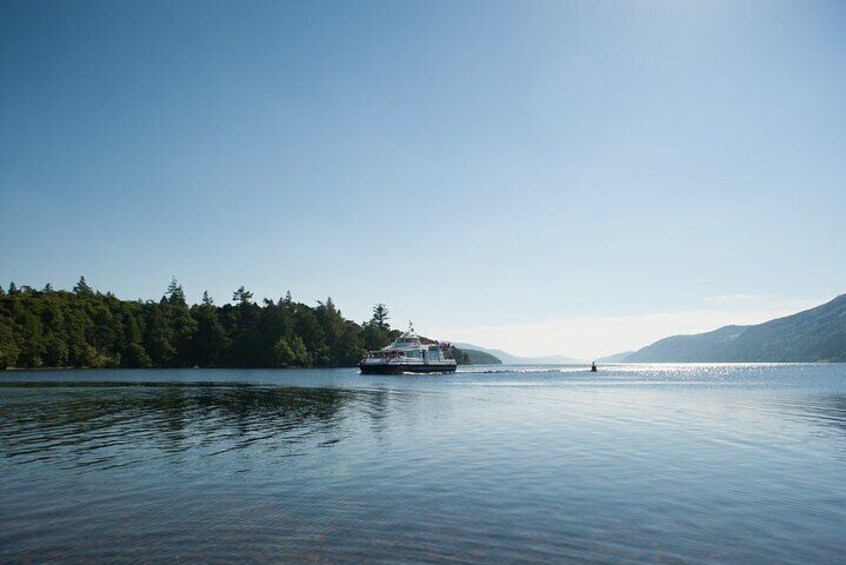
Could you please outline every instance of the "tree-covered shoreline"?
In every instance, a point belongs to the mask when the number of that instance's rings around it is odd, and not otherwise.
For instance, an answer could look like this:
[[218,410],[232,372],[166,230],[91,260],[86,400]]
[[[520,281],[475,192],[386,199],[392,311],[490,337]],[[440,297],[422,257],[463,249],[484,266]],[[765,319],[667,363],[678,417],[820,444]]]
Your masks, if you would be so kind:
[[[0,289],[0,368],[30,369],[45,368],[258,368],[355,366],[367,350],[384,347],[401,332],[390,328],[388,311],[384,304],[376,304],[371,320],[361,323],[345,319],[330,298],[313,306],[293,301],[290,293],[276,301],[265,298],[260,304],[253,300],[253,294],[243,286],[234,292],[232,302],[218,306],[206,291],[200,304],[188,305],[181,285],[174,277],[160,301],[122,300],[110,292],[103,293],[93,290],[82,276],[72,291],[56,290],[48,284],[42,290],[10,284],[8,290]],[[455,351],[459,363],[468,361],[464,353]]]

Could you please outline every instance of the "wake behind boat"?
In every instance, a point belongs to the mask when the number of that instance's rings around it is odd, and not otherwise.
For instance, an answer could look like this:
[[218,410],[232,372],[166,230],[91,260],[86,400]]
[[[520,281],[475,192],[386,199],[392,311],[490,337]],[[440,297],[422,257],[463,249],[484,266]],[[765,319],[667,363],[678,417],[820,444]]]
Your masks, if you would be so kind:
[[409,323],[409,330],[388,346],[379,350],[369,352],[359,365],[362,374],[436,373],[455,372],[458,363],[450,356],[450,344],[437,342],[431,343],[424,343]]

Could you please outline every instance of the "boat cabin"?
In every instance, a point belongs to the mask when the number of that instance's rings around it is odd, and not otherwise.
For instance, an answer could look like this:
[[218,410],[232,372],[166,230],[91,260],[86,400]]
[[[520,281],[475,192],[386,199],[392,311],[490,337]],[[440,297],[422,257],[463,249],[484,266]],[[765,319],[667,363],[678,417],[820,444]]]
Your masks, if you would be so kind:
[[409,330],[404,333],[391,344],[379,350],[369,352],[359,365],[363,373],[378,373],[411,371],[412,372],[455,372],[456,362],[449,354],[450,344],[436,342],[432,343],[423,343],[424,340],[414,333],[413,327],[409,324]]

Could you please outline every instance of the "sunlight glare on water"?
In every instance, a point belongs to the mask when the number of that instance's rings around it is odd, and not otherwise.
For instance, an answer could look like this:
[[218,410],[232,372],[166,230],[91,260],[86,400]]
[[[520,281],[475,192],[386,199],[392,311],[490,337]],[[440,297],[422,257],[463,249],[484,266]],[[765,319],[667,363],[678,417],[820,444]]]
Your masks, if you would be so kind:
[[846,371],[843,365],[689,365],[609,365],[592,375],[583,367],[471,367],[452,375],[372,377],[350,370],[257,371],[201,370],[35,372],[5,375],[0,388],[0,561],[61,560],[100,562],[180,559],[205,562],[274,561],[476,562],[633,561],[838,562],[846,552]]

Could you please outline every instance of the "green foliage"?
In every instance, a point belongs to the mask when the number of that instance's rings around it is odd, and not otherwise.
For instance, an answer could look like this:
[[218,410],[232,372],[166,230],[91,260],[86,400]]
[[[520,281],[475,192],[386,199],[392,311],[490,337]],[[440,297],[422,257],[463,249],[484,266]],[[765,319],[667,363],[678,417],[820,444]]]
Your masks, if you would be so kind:
[[84,276],[81,276],[79,282],[74,286],[73,290],[75,294],[82,295],[93,295],[93,291],[89,285],[88,285]]
[[362,325],[361,337],[365,350],[374,350],[382,348],[386,346],[401,333],[391,329],[387,321],[389,318],[389,312],[385,304],[379,303],[372,308],[373,314],[371,320]]
[[284,338],[280,338],[274,346],[273,351],[273,358],[274,366],[280,367],[297,366],[306,366],[310,365],[310,358],[304,343],[300,337],[295,335],[290,338],[290,342]]
[[178,284],[176,277],[174,276],[171,281],[166,294],[169,303],[173,305],[186,305],[186,298],[182,286]]
[[386,332],[390,331],[390,327],[387,321],[390,317],[389,312],[385,304],[379,303],[373,307],[373,314],[371,322],[380,329]]
[[265,299],[262,304],[253,303],[253,294],[243,286],[233,293],[234,304],[216,305],[206,291],[200,304],[188,306],[183,289],[174,276],[160,301],[121,301],[111,293],[101,294],[90,287],[83,276],[71,291],[56,290],[48,284],[42,291],[10,284],[8,292],[0,293],[0,367],[36,368],[41,367],[266,367],[355,366],[368,349],[384,348],[398,333],[389,329],[387,308],[382,304],[374,308],[374,319],[362,325],[345,319],[330,297],[313,307],[293,301],[290,292],[276,302]]
[[[19,340],[19,336],[16,334],[12,318],[6,316],[0,315],[0,367],[13,366],[17,364],[20,353]],[[0,299],[5,298],[5,295],[0,295]]]
[[229,347],[229,340],[221,323],[218,310],[205,292],[203,304],[192,307],[191,314],[196,323],[196,332],[192,344],[193,364],[204,367],[210,367],[217,366],[223,353]]
[[456,349],[456,350],[461,352],[462,358],[462,364],[481,365],[491,365],[502,364],[502,361],[493,355],[481,351],[470,349]]
[[[365,353],[388,345],[401,332],[390,329],[388,308],[382,303],[373,306],[373,319],[361,325],[344,318],[330,297],[313,307],[293,301],[290,292],[277,302],[265,299],[261,305],[252,302],[253,294],[243,286],[233,293],[233,303],[217,307],[206,291],[201,303],[189,307],[182,287],[174,276],[160,302],[122,301],[110,293],[95,292],[81,276],[72,292],[54,290],[49,284],[41,291],[9,284],[9,292],[0,294],[0,367],[118,367],[133,368],[156,367],[328,367],[356,365]],[[453,356],[460,364],[490,362],[473,356],[479,352],[464,352],[453,348]]]
[[237,302],[241,305],[249,304],[253,296],[252,292],[247,291],[244,286],[242,286],[233,293],[233,300]]
[[459,349],[454,346],[450,346],[450,356],[455,359],[458,365],[467,365],[472,364],[469,355],[465,352]]

